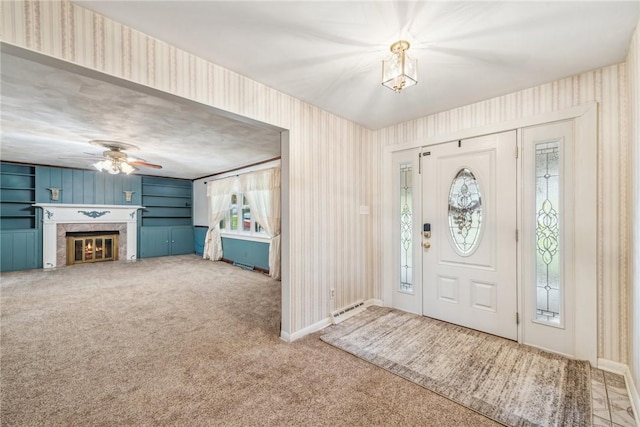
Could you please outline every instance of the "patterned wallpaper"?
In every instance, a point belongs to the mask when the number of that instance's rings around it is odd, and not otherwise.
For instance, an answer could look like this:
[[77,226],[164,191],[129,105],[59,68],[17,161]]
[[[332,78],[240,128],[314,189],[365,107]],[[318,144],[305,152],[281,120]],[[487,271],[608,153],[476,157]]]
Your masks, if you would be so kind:
[[629,109],[631,141],[630,153],[632,177],[631,199],[629,204],[630,208],[630,221],[632,225],[633,246],[631,268],[631,279],[632,289],[630,295],[632,299],[631,305],[630,332],[631,342],[629,346],[629,364],[635,381],[636,389],[640,389],[640,227],[639,223],[640,217],[640,22],[639,22],[631,43],[627,60],[628,67],[630,96],[629,103]]

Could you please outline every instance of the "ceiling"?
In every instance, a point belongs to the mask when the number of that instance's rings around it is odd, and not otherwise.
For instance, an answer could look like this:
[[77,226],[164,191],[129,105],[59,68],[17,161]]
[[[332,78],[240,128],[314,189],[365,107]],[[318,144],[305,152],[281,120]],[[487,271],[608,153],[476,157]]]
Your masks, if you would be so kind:
[[193,179],[280,157],[280,129],[246,119],[234,118],[215,109],[177,97],[110,77],[32,53],[24,53],[29,59],[9,53],[14,48],[3,46],[1,57],[1,146],[2,160],[78,168],[90,168],[97,160],[87,159],[88,155],[100,156],[106,149],[88,143],[92,140],[113,140],[137,146],[139,150],[126,153],[150,163],[162,165],[162,169],[140,168],[139,174]]
[[[640,13],[638,1],[522,2],[503,1],[477,2],[432,1],[426,2],[366,1],[181,1],[94,0],[73,2],[297,98],[372,129],[379,128],[541,84],[592,69],[624,61]],[[164,166],[161,170],[143,168],[136,173],[194,179],[280,156],[280,129],[66,63],[3,45],[1,61],[1,160],[84,168],[90,167],[86,160],[68,159],[83,153],[99,154],[101,150],[87,142],[94,139],[116,140],[141,147],[133,156]],[[389,56],[389,45],[400,38],[410,41],[409,55],[419,60],[418,85],[396,94],[380,85],[381,61]]]
[[[379,128],[512,92],[625,60],[632,34],[639,17],[639,1],[488,1],[412,1],[147,1],[90,0],[74,2],[203,58],[371,129]],[[408,54],[418,59],[418,85],[397,94],[381,86],[381,61],[390,55],[389,46],[398,39],[406,39],[412,44]]]

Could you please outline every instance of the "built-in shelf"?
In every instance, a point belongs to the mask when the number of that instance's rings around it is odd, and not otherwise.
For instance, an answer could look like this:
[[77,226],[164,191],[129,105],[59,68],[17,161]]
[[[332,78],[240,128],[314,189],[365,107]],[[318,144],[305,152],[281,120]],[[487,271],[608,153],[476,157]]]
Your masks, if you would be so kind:
[[188,180],[179,180],[170,178],[150,177],[142,176],[142,202],[145,207],[141,214],[142,222],[142,227],[149,226],[182,226],[191,224],[192,214],[192,182]]
[[0,163],[0,225],[3,231],[12,230],[36,229],[36,219],[35,208],[32,206],[35,202],[35,166],[7,163]]

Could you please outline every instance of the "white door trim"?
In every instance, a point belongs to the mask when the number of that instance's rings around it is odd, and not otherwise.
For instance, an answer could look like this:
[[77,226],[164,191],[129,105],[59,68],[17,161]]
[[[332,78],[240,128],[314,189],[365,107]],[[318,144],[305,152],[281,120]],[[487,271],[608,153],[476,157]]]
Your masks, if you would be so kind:
[[[448,134],[426,137],[425,139],[384,147],[382,161],[384,178],[390,177],[392,173],[392,152],[436,144],[460,139],[464,139],[511,130],[518,130],[522,128],[562,120],[575,119],[576,155],[576,165],[591,165],[577,168],[576,194],[585,198],[579,203],[589,209],[577,216],[576,229],[584,239],[576,245],[575,258],[581,262],[576,264],[575,279],[577,283],[589,283],[576,295],[576,358],[589,360],[595,367],[597,360],[597,255],[594,250],[597,242],[597,193],[588,188],[589,182],[579,178],[597,173],[597,102],[591,102],[583,105],[530,117],[460,131]],[[381,221],[381,242],[392,241],[392,220],[390,207],[392,190],[389,179],[383,179]],[[383,281],[382,298],[384,306],[392,306],[393,279],[392,260],[393,254],[386,244],[382,246],[383,271]],[[518,284],[518,298],[519,310],[522,314],[522,279]],[[523,322],[520,322],[518,335],[522,336]],[[522,226],[522,219],[520,214],[518,228]],[[522,260],[520,256],[518,261],[521,266]],[[576,207],[576,211],[580,212],[580,208]]]
[[594,107],[575,119],[575,143],[574,160],[576,175],[575,184],[575,238],[576,244],[574,250],[574,276],[576,284],[585,284],[576,295],[575,316],[575,338],[576,358],[589,360],[592,365],[596,367],[597,359],[597,333],[598,329],[597,288],[598,267],[597,240],[598,221],[597,190],[597,108]]

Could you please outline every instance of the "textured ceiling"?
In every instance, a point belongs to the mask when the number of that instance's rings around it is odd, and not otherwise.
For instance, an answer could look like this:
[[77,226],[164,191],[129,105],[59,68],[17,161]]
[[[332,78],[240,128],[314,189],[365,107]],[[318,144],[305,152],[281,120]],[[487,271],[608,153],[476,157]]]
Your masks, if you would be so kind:
[[81,168],[89,168],[92,161],[72,158],[86,153],[99,155],[106,149],[88,144],[90,140],[114,140],[138,146],[140,150],[130,154],[148,162],[163,165],[163,170],[142,168],[138,173],[192,179],[275,158],[280,156],[280,130],[273,127],[233,119],[222,115],[214,109],[169,95],[144,93],[129,83],[127,87],[9,54],[4,48],[1,58],[1,74],[2,96],[0,101],[2,134],[1,153],[3,160]]
[[[370,128],[375,129],[537,85],[603,66],[624,61],[639,14],[639,1],[489,1],[422,1],[416,2],[372,1],[143,1],[91,0],[76,3],[295,97]],[[418,85],[398,95],[380,85],[381,61],[389,55],[389,45],[400,38],[411,42],[410,54],[419,61]]]

